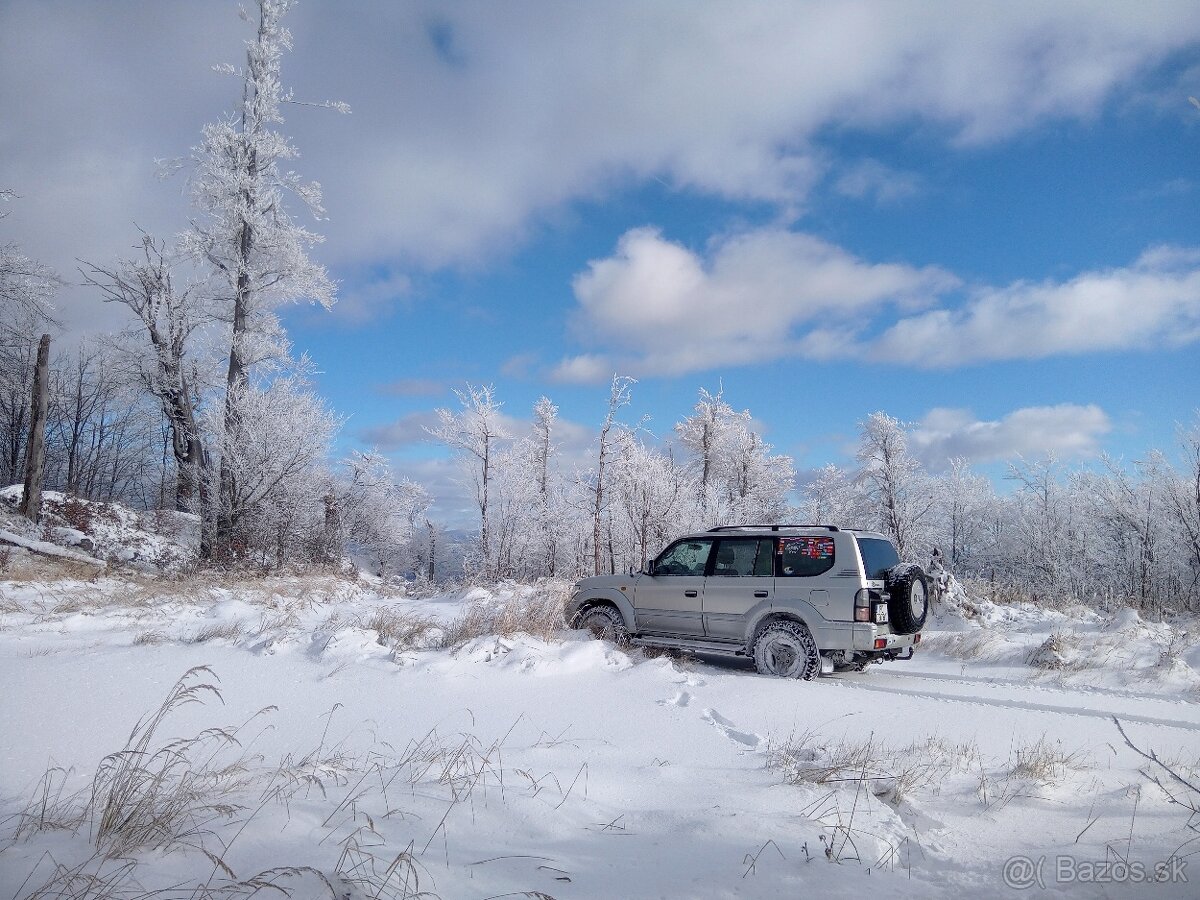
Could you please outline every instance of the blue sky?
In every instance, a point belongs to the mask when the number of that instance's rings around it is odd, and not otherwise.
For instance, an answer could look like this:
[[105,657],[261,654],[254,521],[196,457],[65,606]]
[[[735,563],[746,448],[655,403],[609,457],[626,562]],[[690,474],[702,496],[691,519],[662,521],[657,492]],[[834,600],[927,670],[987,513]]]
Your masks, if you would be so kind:
[[[962,454],[995,475],[1003,457],[1049,451],[1084,462],[1104,451],[1129,458],[1172,444],[1175,423],[1190,419],[1200,397],[1200,113],[1187,99],[1200,93],[1200,10],[1194,3],[986,4],[511,4],[327,4],[308,0],[290,14],[296,45],[283,70],[299,96],[347,100],[351,117],[297,107],[285,126],[304,154],[296,168],[325,185],[328,241],[314,252],[341,283],[341,307],[331,315],[300,305],[285,315],[294,342],[320,365],[320,388],[347,420],[342,447],[382,445],[410,472],[452,493],[440,455],[421,440],[420,425],[465,382],[494,383],[509,415],[522,420],[542,393],[560,405],[570,445],[582,452],[601,412],[612,372],[639,377],[631,413],[665,436],[704,386],[754,414],[771,442],[804,469],[848,461],[858,421],[879,408],[913,424],[915,446],[933,469]],[[74,257],[102,260],[132,244],[132,221],[167,234],[188,215],[181,185],[154,181],[151,159],[184,154],[204,123],[232,105],[235,87],[207,67],[235,57],[244,32],[231,4],[13,4],[0,5],[0,149],[8,185],[24,197],[0,234],[67,272]],[[75,289],[62,302],[77,332],[113,328],[112,312]]]

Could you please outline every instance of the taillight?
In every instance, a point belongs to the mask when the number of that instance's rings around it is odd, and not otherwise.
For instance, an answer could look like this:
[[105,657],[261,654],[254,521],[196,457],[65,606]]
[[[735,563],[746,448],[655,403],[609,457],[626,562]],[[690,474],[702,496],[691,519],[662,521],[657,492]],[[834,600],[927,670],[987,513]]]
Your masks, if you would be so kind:
[[857,591],[855,595],[854,602],[854,607],[868,608],[870,607],[871,597],[871,592],[867,588],[862,588]]
[[887,645],[887,638],[876,638],[874,642],[874,649],[885,649]]
[[920,632],[919,632],[914,635],[914,644],[920,644],[922,636]]
[[867,607],[858,607],[856,606],[854,610],[854,621],[859,622],[871,622],[870,613],[870,609]]

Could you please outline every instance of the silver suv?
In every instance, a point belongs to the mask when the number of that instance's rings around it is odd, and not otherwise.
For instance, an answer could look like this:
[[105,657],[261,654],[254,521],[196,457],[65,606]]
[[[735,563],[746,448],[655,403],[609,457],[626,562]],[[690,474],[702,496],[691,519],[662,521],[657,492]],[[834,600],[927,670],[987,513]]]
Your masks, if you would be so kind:
[[863,669],[868,663],[911,658],[928,613],[928,580],[919,566],[901,563],[893,543],[882,534],[827,525],[777,525],[726,526],[683,537],[670,544],[643,572],[584,578],[576,585],[566,608],[567,621],[599,638],[638,645],[752,657],[760,673],[808,680],[839,668]]

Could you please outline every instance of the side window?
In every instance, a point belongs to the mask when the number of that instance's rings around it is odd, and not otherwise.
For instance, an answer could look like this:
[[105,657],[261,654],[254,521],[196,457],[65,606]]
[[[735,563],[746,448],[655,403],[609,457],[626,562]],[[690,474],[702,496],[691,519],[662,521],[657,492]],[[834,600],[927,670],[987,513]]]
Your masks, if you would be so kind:
[[774,564],[776,541],[772,538],[759,539],[759,547],[754,572],[754,576],[769,577],[775,575]]
[[802,577],[818,575],[829,570],[834,565],[835,549],[834,538],[821,536],[811,537],[780,537],[777,554],[780,560],[779,573],[785,577]]
[[711,547],[713,542],[709,539],[693,539],[679,542],[666,550],[656,561],[653,570],[654,576],[667,575],[684,575],[703,576]]
[[712,572],[712,576],[753,577],[771,577],[774,573],[774,557],[775,543],[773,539],[739,538],[741,539],[722,539],[718,542]]
[[754,575],[756,560],[760,542],[754,539],[723,539],[718,542],[712,575],[717,576],[750,577]]

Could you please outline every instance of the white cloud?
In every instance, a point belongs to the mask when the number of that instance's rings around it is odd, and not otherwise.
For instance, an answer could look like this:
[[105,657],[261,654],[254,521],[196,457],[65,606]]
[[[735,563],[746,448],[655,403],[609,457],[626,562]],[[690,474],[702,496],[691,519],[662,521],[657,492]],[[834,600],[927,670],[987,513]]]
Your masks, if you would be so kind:
[[873,159],[864,159],[848,167],[834,182],[834,189],[840,194],[857,199],[871,199],[879,205],[892,204],[916,194],[921,187],[921,180],[916,174],[897,170]]
[[1200,251],[1161,247],[1146,251],[1132,266],[1082,274],[1066,282],[1016,283],[1005,287],[977,289],[960,308],[933,310],[899,320],[874,343],[870,355],[902,363],[926,367],[954,366],[992,360],[1033,359],[1055,355],[1155,347],[1180,347],[1200,339]]
[[551,372],[552,380],[569,383],[596,384],[607,381],[619,372],[619,364],[605,356],[590,354],[584,354],[564,358]]
[[615,369],[623,373],[672,375],[716,367],[762,362],[797,353],[830,359],[850,351],[856,327],[886,304],[907,308],[927,306],[939,294],[958,286],[957,278],[936,267],[916,268],[901,264],[866,262],[819,238],[774,228],[740,233],[714,242],[705,258],[645,227],[625,233],[613,256],[592,262],[573,282],[580,308],[575,325],[579,337],[616,346],[617,356],[586,354],[565,359],[554,372],[559,380],[593,382],[608,378]]
[[1200,249],[1157,247],[1146,251],[1131,266],[1083,273],[1069,280],[971,287],[962,298],[957,277],[939,268],[869,262],[819,238],[777,229],[752,230],[713,242],[705,257],[666,239],[654,229],[642,228],[625,233],[612,256],[592,262],[575,280],[577,336],[589,352],[564,358],[551,373],[559,381],[590,383],[605,381],[615,371],[635,375],[673,375],[793,357],[825,361],[855,357],[924,368],[954,367],[992,361],[1160,347],[1177,348],[1200,340]]
[[[411,293],[412,287],[411,279],[405,273],[387,272],[366,277],[355,277],[350,280],[352,287],[339,286],[338,301],[332,311],[333,321],[352,326],[363,325],[383,318],[389,314],[397,304]],[[318,308],[315,315],[328,315],[325,310]]]
[[424,444],[432,446],[435,442],[425,429],[436,427],[438,420],[434,411],[421,411],[408,414],[386,425],[365,428],[360,431],[358,437],[367,445],[378,448],[385,452],[392,452],[403,448]]
[[[875,128],[915,121],[938,125],[959,144],[997,140],[1048,119],[1089,117],[1117,89],[1200,36],[1200,12],[1192,0],[1149,3],[926,4],[794,2],[657,4],[615,0],[590,4],[302,3],[289,18],[297,49],[284,60],[284,78],[301,99],[342,98],[354,108],[351,117],[293,106],[286,127],[304,155],[296,169],[324,183],[330,219],[319,226],[329,239],[317,256],[335,268],[386,259],[423,267],[476,262],[521,242],[531,223],[569,201],[653,177],[704,193],[798,207],[828,164],[819,137],[832,128]],[[29,198],[6,224],[33,255],[70,274],[75,256],[104,262],[134,242],[133,221],[165,235],[184,225],[188,208],[181,180],[158,184],[150,160],[182,154],[198,139],[200,126],[233,107],[237,84],[210,71],[212,63],[237,60],[248,31],[227,2],[46,5],[32,0],[0,5],[0,148],[7,184]],[[71,315],[93,325],[109,308],[79,296],[67,300]]]
[[1078,457],[1094,455],[1099,452],[1099,439],[1111,430],[1111,423],[1106,413],[1096,405],[1062,404],[1018,409],[996,421],[977,420],[968,409],[932,408],[910,431],[910,444],[914,453],[933,470],[943,469],[952,458],[963,458],[974,464],[1013,459],[1018,455],[1036,457],[1052,453],[1060,457]]

